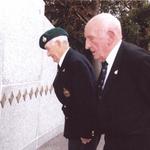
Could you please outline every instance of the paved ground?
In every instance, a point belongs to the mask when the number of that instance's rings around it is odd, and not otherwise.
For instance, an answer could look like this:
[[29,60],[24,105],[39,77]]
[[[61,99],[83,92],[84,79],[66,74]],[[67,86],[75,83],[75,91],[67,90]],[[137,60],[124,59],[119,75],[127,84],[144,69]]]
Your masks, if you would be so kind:
[[[67,150],[67,139],[64,138],[62,134],[59,135],[52,139],[50,141],[46,143],[37,150]],[[104,145],[103,135],[102,137],[97,150],[103,150],[103,143]]]

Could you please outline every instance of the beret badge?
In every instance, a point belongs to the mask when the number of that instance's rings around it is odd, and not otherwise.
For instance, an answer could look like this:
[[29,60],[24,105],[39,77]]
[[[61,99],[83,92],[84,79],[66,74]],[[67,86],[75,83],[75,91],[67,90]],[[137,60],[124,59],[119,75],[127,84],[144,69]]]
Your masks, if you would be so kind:
[[63,29],[59,27],[54,27],[56,28],[53,28],[47,31],[40,36],[39,42],[39,46],[43,49],[45,49],[45,47],[44,47],[46,43],[54,38],[55,38],[59,36],[64,36],[68,37],[69,36],[67,32]]
[[45,43],[47,40],[48,39],[44,36],[42,37],[42,41]]

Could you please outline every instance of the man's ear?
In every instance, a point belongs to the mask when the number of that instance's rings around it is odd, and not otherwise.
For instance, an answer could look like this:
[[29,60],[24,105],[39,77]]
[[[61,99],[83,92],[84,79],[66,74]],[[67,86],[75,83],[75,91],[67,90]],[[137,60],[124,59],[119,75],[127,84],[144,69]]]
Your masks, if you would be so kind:
[[59,40],[54,41],[56,42],[59,47],[61,47],[62,42]]
[[110,45],[111,44],[115,41],[115,33],[112,31],[108,31],[108,32],[109,41],[108,39]]

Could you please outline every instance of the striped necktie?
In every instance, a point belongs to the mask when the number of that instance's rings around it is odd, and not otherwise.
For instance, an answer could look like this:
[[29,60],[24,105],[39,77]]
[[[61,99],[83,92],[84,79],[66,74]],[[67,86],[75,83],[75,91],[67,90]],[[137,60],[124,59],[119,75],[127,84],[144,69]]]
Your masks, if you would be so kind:
[[102,61],[102,66],[101,71],[99,77],[97,81],[98,95],[99,98],[101,98],[102,90],[103,90],[103,86],[105,79],[105,78],[107,71],[107,66],[108,64],[105,60],[103,63]]

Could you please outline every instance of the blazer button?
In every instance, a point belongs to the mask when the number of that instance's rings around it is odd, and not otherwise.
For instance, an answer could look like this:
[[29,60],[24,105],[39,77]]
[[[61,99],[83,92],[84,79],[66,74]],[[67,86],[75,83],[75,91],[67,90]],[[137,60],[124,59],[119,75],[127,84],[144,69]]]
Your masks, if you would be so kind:
[[68,120],[68,117],[65,117],[66,120]]
[[98,88],[101,88],[100,84],[99,86],[98,84]]
[[68,106],[65,105],[62,107],[66,108]]
[[102,97],[100,94],[98,97],[101,101]]
[[92,130],[92,136],[96,135],[94,134],[94,130]]

